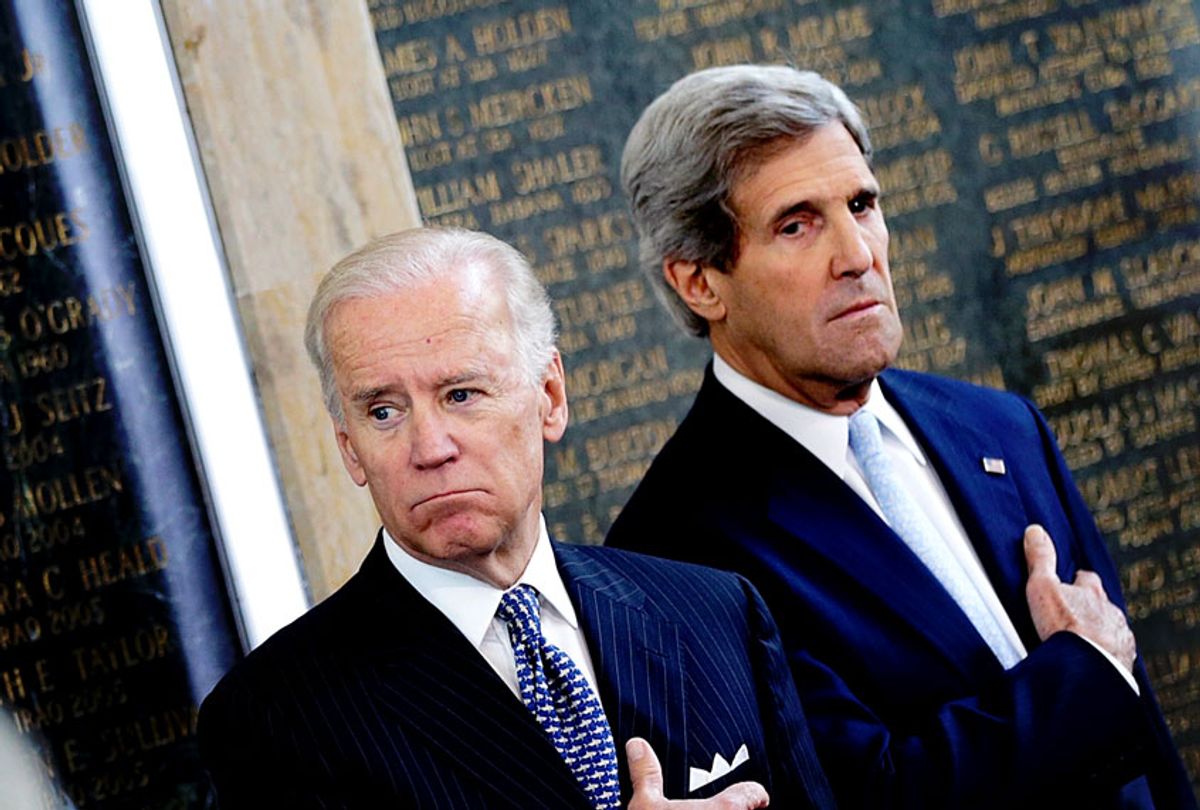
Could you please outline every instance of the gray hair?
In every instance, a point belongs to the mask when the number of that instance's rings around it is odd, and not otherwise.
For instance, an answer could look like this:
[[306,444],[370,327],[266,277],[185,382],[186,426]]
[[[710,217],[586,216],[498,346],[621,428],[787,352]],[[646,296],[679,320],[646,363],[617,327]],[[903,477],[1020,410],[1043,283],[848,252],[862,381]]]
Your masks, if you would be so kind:
[[683,327],[696,336],[708,335],[708,322],[688,308],[662,276],[663,261],[670,258],[694,261],[727,272],[737,259],[739,227],[730,202],[734,184],[772,154],[779,141],[803,141],[818,127],[839,122],[847,128],[870,166],[873,151],[862,115],[841,89],[816,73],[783,66],[738,65],[705,69],[680,79],[646,108],[627,139],[622,159],[621,179],[639,236],[639,262],[661,301]]
[[524,256],[510,245],[485,233],[451,228],[417,228],[380,237],[339,261],[320,282],[307,313],[304,341],[310,358],[318,372],[327,409],[338,423],[345,423],[325,331],[326,320],[336,305],[351,299],[376,298],[402,292],[422,283],[460,274],[473,265],[483,264],[496,273],[498,292],[505,296],[516,358],[523,376],[530,385],[539,385],[555,350],[555,321],[549,298]]

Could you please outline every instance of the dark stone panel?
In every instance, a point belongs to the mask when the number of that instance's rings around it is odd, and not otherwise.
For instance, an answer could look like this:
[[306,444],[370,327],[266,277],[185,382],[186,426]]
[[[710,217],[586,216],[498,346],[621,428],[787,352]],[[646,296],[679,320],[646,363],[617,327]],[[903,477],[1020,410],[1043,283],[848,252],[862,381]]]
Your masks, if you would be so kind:
[[1200,181],[1196,172],[1200,70],[1200,29],[1195,5],[1187,0],[861,0],[589,0],[368,0],[424,218],[431,223],[461,224],[493,232],[527,252],[552,293],[560,317],[573,421],[565,441],[549,452],[545,488],[548,518],[556,535],[577,542],[598,542],[658,448],[685,413],[709,351],[674,328],[636,268],[636,244],[617,178],[623,140],[643,107],[674,80],[697,67],[737,62],[788,62],[820,71],[843,86],[868,114],[892,240],[892,267],[906,329],[900,365],[1007,388],[1030,396],[1047,414],[1120,567],[1140,646],[1187,764],[1200,775],[1200,496]]
[[195,740],[196,705],[241,652],[188,439],[179,411],[147,281],[73,3],[0,2],[0,518],[0,706],[39,752],[55,782],[78,808],[186,808],[203,806],[209,800]]

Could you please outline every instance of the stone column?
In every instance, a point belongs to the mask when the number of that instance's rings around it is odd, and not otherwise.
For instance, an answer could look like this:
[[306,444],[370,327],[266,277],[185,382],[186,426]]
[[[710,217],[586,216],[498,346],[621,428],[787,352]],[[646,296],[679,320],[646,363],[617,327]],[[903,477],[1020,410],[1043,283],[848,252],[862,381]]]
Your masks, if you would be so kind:
[[292,521],[314,599],[324,598],[355,570],[379,523],[369,499],[345,474],[321,402],[318,383],[302,348],[303,317],[318,277],[338,259],[374,236],[419,224],[419,215],[387,86],[365,3],[284,2],[217,0],[200,4],[183,0],[164,0],[162,7],[226,255],[247,344]]

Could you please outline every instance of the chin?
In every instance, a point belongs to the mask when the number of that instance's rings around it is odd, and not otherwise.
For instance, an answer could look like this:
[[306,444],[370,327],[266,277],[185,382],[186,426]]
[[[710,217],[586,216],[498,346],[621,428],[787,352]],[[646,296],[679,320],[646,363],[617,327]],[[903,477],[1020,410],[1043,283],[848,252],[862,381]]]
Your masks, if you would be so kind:
[[883,355],[870,358],[861,358],[855,362],[844,365],[835,372],[829,378],[843,381],[843,385],[848,389],[870,384],[876,377],[890,366],[894,357]]

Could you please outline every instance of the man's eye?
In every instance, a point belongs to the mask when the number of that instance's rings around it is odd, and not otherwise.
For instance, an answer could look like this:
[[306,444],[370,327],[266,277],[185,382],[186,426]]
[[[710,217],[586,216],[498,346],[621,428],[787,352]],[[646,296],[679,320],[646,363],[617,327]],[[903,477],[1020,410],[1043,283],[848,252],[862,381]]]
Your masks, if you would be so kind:
[[857,196],[851,200],[849,206],[852,213],[859,214],[864,212],[874,207],[876,203],[877,198],[876,194],[864,193]]
[[448,400],[454,403],[459,404],[465,403],[471,399],[473,392],[468,389],[452,389],[447,396]]
[[800,234],[803,228],[804,224],[801,220],[793,220],[783,225],[780,229],[780,233],[784,235],[792,236]]
[[368,415],[372,420],[380,422],[386,421],[394,415],[394,409],[389,406],[378,406],[372,408],[368,411]]

